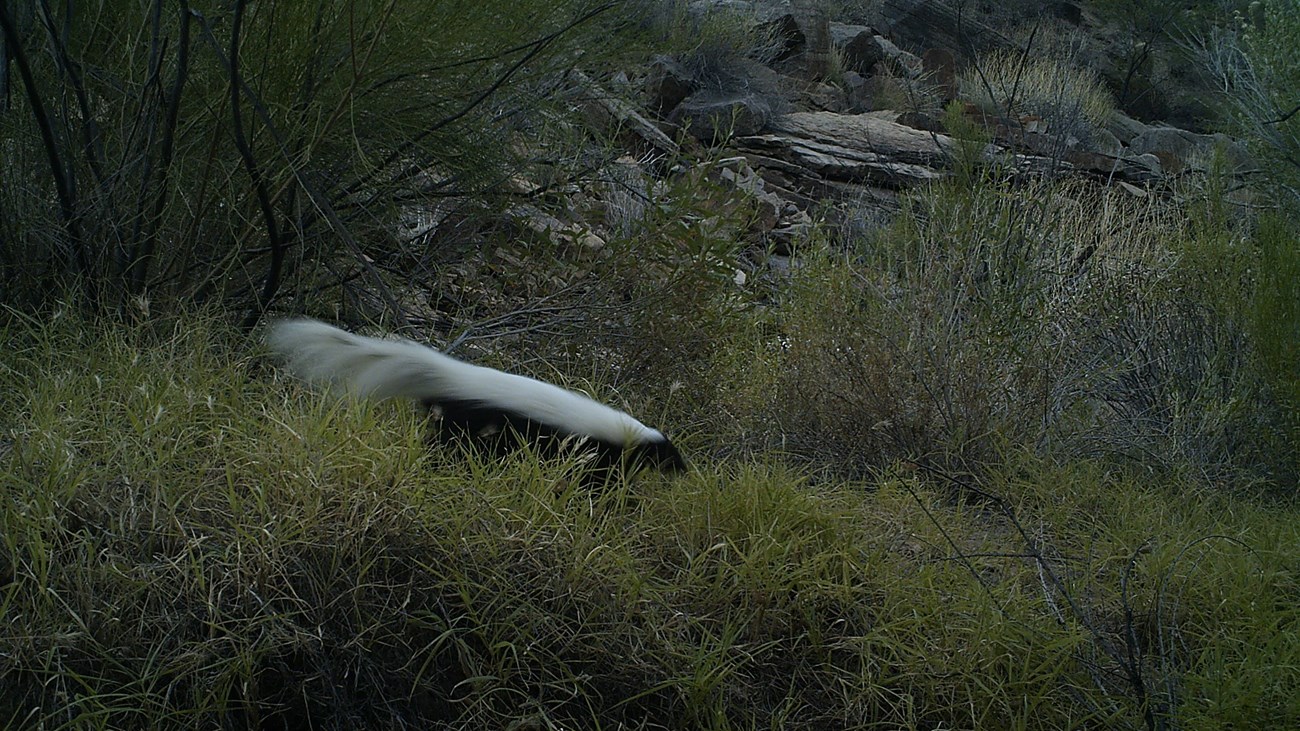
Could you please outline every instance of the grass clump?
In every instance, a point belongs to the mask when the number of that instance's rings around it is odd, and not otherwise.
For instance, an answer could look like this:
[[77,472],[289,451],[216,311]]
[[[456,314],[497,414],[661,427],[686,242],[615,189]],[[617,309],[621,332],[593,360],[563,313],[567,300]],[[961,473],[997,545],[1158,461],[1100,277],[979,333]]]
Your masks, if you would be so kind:
[[1088,71],[1074,67],[1050,57],[1005,50],[985,55],[970,67],[958,74],[958,86],[963,98],[971,100],[987,114],[1019,120],[1026,115],[1039,118],[1048,125],[1048,134],[1065,139],[1072,137],[1087,142],[1092,131],[1103,126],[1114,110],[1114,101],[1103,85]]

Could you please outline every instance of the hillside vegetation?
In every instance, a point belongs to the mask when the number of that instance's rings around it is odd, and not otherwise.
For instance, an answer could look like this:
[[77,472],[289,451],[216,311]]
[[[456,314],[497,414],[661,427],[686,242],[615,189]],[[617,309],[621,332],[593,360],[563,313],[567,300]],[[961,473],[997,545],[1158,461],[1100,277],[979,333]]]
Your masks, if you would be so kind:
[[[871,88],[943,131],[942,159],[905,164],[927,182],[888,189],[826,180],[824,199],[791,189],[775,200],[727,138],[746,118],[691,136],[690,125],[630,112],[653,55],[664,50],[705,95],[735,93],[765,116],[784,113],[761,68],[787,52],[770,28],[680,2],[395,3],[334,1],[133,4],[129,12],[31,2],[0,5],[14,87],[0,121],[0,683],[0,728],[828,729],[1300,729],[1300,168],[1300,115],[1292,111],[1300,12],[1287,3],[1253,4],[1234,15],[1197,2],[1182,20],[1143,0],[1085,3],[1087,12],[1159,37],[1118,61],[1132,83],[1112,89],[1079,60],[990,50],[950,80],[973,96],[940,104],[937,81],[883,61]],[[371,334],[403,333],[472,360],[582,390],[669,433],[692,466],[682,477],[641,471],[594,486],[580,458],[490,457],[470,445],[438,446],[416,404],[362,402],[294,380],[261,344],[266,320],[306,312]],[[1217,79],[1214,123],[1242,141],[1210,148],[1182,173],[1122,181],[1022,166],[1024,154],[989,151],[1010,116],[1047,125],[1054,155],[1083,138],[1104,139],[1115,105],[1140,100],[1155,59],[1177,57]],[[839,49],[821,58],[830,81],[849,97],[852,78]]]

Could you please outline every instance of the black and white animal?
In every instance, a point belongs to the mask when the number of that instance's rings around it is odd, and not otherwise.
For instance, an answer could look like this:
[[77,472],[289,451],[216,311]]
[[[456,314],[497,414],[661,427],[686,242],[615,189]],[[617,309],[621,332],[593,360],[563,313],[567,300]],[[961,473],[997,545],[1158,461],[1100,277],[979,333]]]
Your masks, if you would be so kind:
[[297,318],[273,323],[266,338],[270,348],[285,358],[291,370],[307,380],[340,383],[366,397],[413,399],[441,413],[441,429],[444,439],[471,438],[504,449],[522,438],[550,453],[574,442],[582,442],[594,452],[595,467],[610,468],[623,464],[679,473],[687,467],[680,453],[664,434],[617,410],[578,393],[531,378],[468,364],[413,341],[381,339],[356,335],[318,321]]

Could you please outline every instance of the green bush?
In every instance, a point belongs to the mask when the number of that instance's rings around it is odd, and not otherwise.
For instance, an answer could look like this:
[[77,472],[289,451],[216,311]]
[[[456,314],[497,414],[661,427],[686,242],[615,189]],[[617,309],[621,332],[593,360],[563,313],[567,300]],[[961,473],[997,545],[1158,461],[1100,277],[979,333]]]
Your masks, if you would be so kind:
[[1271,388],[1273,398],[1287,416],[1267,441],[1275,451],[1291,453],[1286,464],[1293,484],[1300,476],[1297,460],[1297,363],[1297,294],[1300,290],[1300,263],[1294,229],[1300,210],[1297,184],[1300,180],[1300,115],[1295,114],[1294,88],[1300,77],[1300,63],[1290,50],[1300,37],[1300,9],[1287,2],[1253,2],[1236,7],[1234,27],[1218,28],[1199,37],[1200,60],[1225,91],[1222,98],[1226,105],[1224,120],[1229,130],[1248,142],[1253,160],[1265,174],[1249,190],[1255,201],[1275,208],[1249,220],[1255,229],[1249,242],[1248,284],[1237,301],[1252,338],[1257,367]]
[[1300,476],[1300,241],[1296,237],[1294,221],[1279,215],[1271,215],[1263,218],[1254,239],[1258,249],[1258,274],[1249,314],[1255,344],[1265,374],[1288,415],[1290,439],[1282,444],[1291,450],[1293,474]]
[[1253,2],[1238,18],[1238,27],[1219,31],[1203,38],[1201,60],[1216,77],[1217,84],[1225,91],[1222,98],[1227,104],[1226,121],[1231,131],[1247,141],[1256,160],[1266,172],[1271,191],[1293,216],[1300,210],[1296,184],[1300,176],[1300,116],[1295,113],[1296,102],[1292,93],[1300,81],[1300,63],[1290,51],[1300,39],[1300,9],[1287,2]]
[[1243,303],[1250,302],[1254,256],[1249,242],[1226,221],[1185,205],[1077,184],[1016,185],[965,178],[911,196],[892,227],[834,247],[806,250],[768,325],[739,340],[727,358],[733,401],[747,432],[769,447],[783,447],[834,469],[853,471],[905,457],[972,468],[997,461],[1009,445],[1063,458],[1103,456],[1167,470],[1189,470],[1218,477],[1247,474],[1286,484],[1289,458],[1272,437],[1285,420],[1258,367]]

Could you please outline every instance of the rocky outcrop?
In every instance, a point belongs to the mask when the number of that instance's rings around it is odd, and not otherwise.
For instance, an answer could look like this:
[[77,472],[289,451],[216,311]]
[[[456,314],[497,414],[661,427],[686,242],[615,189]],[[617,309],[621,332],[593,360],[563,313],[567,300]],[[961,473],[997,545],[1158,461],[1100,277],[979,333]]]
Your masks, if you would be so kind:
[[1166,172],[1176,173],[1191,169],[1204,170],[1218,149],[1222,150],[1231,169],[1242,170],[1250,166],[1249,157],[1242,145],[1223,134],[1199,134],[1172,127],[1162,126],[1148,127],[1129,142],[1128,149],[1131,154],[1137,155],[1152,154],[1161,160]]
[[[638,87],[644,91],[643,107],[658,120],[653,122],[634,107],[596,88],[588,95],[595,119],[633,141],[629,148],[677,160],[690,159],[692,147],[682,150],[671,140],[691,137],[715,149],[706,165],[711,179],[744,192],[756,209],[750,234],[769,244],[795,241],[812,223],[807,213],[831,198],[851,197],[859,205],[893,206],[896,192],[948,177],[961,144],[946,134],[943,103],[964,103],[964,123],[990,142],[977,152],[979,162],[1011,176],[1086,175],[1137,195],[1160,189],[1172,175],[1201,170],[1222,149],[1235,171],[1250,166],[1244,149],[1229,138],[1145,123],[1117,113],[1103,128],[1079,129],[1026,113],[1008,119],[963,100],[957,77],[971,51],[1001,46],[1010,42],[977,20],[938,0],[884,0],[856,17],[858,24],[827,22],[803,0],[695,0],[688,5],[692,13],[725,11],[754,24],[775,39],[776,54],[766,63],[738,57],[724,75],[725,83],[698,83],[689,70],[671,58],[656,57]],[[806,57],[825,41],[834,45],[839,62],[832,85],[806,74],[818,64]],[[591,246],[591,233],[544,221],[527,227]],[[1078,17],[1078,3],[1054,0],[1058,17]],[[928,106],[902,106],[926,94]],[[904,49],[924,50],[920,57]]]

